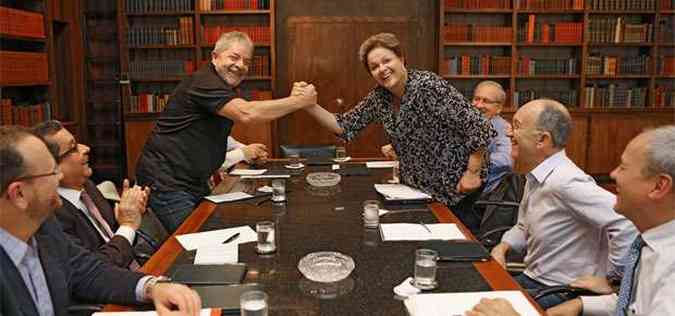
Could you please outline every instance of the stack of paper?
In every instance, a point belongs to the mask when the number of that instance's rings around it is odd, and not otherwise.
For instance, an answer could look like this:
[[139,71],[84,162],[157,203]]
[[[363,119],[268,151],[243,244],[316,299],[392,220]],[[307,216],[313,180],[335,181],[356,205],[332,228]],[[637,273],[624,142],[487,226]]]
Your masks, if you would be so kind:
[[230,243],[239,245],[238,244],[257,241],[257,235],[255,231],[248,226],[239,226],[239,227],[196,233],[179,235],[175,237],[186,250],[194,250],[198,248],[221,245],[227,239],[237,233],[240,234],[238,238]]
[[374,186],[376,191],[384,196],[386,200],[420,200],[431,199],[431,196],[425,193],[402,184],[375,184]]
[[[144,311],[140,312],[96,312],[91,316],[156,316],[159,314],[155,311]],[[205,316],[220,315],[220,309],[201,309],[199,316]]]
[[501,298],[505,299],[511,303],[516,311],[522,316],[538,316],[540,315],[534,307],[520,291],[494,291],[492,292],[476,292],[454,293],[419,294],[406,299],[404,303],[408,311],[411,316],[436,316],[459,315],[465,315],[465,312],[472,309],[483,298]]
[[268,171],[266,170],[268,169],[234,169],[229,173],[230,175],[241,176],[261,175]]
[[410,223],[395,223],[393,224],[380,224],[380,232],[383,241],[406,241],[429,240],[451,240],[460,239],[464,240],[467,238],[464,235],[455,224],[424,224],[426,225]]
[[374,161],[370,162],[366,162],[366,166],[369,168],[392,168],[398,165],[400,163],[397,161]]
[[207,196],[204,198],[214,203],[232,202],[246,199],[254,197],[252,195],[242,192],[234,192],[232,193],[228,193],[217,195],[213,195]]
[[229,243],[202,247],[198,248],[196,254],[194,261],[194,265],[213,265],[231,263],[238,263],[238,243],[233,241]]

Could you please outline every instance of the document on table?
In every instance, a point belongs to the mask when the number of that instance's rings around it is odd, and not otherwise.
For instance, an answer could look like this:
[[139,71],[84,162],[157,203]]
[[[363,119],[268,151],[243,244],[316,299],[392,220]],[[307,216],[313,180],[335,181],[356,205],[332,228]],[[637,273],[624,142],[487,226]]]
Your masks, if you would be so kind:
[[465,312],[472,309],[483,298],[502,298],[510,302],[518,313],[522,316],[538,316],[540,315],[535,308],[520,291],[492,291],[490,292],[478,292],[444,293],[422,294],[415,295],[405,300],[404,303],[408,311],[411,316],[464,316]]
[[232,193],[227,193],[223,194],[206,196],[205,199],[206,199],[214,203],[232,202],[246,199],[254,197],[252,195],[242,192],[234,192]]
[[431,199],[431,196],[423,192],[405,185],[401,184],[374,184],[375,190],[384,196],[386,200],[418,200]]
[[262,174],[260,175],[243,175],[242,174],[241,179],[264,179],[269,178],[267,179],[282,178],[289,178],[292,176],[289,174]]
[[[137,311],[133,312],[96,312],[91,316],[156,316],[159,314],[155,311]],[[206,308],[200,310],[200,316],[207,316],[220,315],[220,309],[214,309]]]
[[229,263],[238,263],[238,244],[234,241],[226,244],[216,244],[208,246],[197,248],[196,255],[194,261],[194,265],[213,265]]
[[228,174],[237,176],[252,175],[261,175],[268,171],[266,170],[268,169],[234,169]]
[[465,240],[466,238],[462,232],[459,229],[456,224],[446,224],[442,223],[436,224],[425,224],[425,225],[414,223],[394,223],[392,224],[380,224],[380,232],[383,241],[406,241],[429,240],[454,240],[458,239]]
[[399,162],[397,161],[373,161],[371,162],[366,162],[367,169],[368,168],[392,168],[397,165],[398,165]]
[[231,228],[181,235],[175,236],[185,250],[194,250],[203,247],[222,244],[222,242],[237,233],[240,234],[238,238],[230,243],[234,244],[238,244],[257,241],[257,234],[250,226],[240,226]]

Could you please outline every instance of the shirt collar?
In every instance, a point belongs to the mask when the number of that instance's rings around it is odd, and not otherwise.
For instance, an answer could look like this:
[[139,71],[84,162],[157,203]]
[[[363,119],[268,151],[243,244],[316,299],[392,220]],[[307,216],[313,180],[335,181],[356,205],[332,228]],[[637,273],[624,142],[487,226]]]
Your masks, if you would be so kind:
[[[0,245],[5,251],[12,261],[17,268],[21,263],[28,252],[29,248],[28,244],[17,238],[8,232],[1,228],[0,229]],[[35,240],[32,236],[30,241],[32,246],[36,246]]]
[[82,190],[78,190],[67,188],[62,187],[58,187],[57,190],[58,194],[72,204],[81,209],[82,209],[83,205],[82,206],[81,198]]
[[646,231],[641,235],[647,246],[654,250],[663,250],[672,251],[673,247],[675,247],[675,219],[668,222],[652,228]]
[[566,157],[565,149],[564,149],[547,158],[531,171],[528,175],[533,178],[539,183],[543,183],[550,174],[557,166],[561,165]]

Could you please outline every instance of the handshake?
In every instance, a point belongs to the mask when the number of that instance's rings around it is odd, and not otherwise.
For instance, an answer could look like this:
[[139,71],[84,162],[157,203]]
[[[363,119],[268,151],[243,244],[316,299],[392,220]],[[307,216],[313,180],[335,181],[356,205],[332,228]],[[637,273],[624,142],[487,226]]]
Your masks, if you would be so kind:
[[289,97],[295,98],[299,104],[300,104],[305,108],[312,106],[317,104],[317,94],[315,86],[313,84],[309,84],[305,82],[294,82],[292,90]]

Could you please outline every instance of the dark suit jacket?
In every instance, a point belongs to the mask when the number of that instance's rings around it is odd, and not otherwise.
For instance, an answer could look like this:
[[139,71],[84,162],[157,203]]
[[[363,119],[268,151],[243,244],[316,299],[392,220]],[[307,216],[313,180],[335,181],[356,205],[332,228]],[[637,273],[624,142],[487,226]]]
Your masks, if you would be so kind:
[[[94,303],[112,303],[125,305],[138,304],[135,295],[135,288],[142,274],[117,267],[103,261],[85,249],[73,243],[71,238],[64,234],[59,224],[54,217],[49,217],[35,234],[38,245],[38,251],[50,293],[54,311],[56,316],[68,316],[67,309],[74,298]],[[29,292],[19,272],[5,251],[0,246],[0,315],[7,316],[33,316],[38,314]]]
[[[84,213],[74,205],[62,197],[63,206],[56,210],[56,217],[60,222],[64,232],[73,238],[75,243],[99,255],[104,260],[126,269],[134,258],[134,252],[132,246],[127,239],[121,236],[114,236],[110,241],[106,243],[94,226],[88,219]],[[85,191],[89,194],[103,217],[108,223],[114,232],[119,226],[115,219],[113,210],[108,202],[101,193],[91,181],[87,181],[84,186]]]

